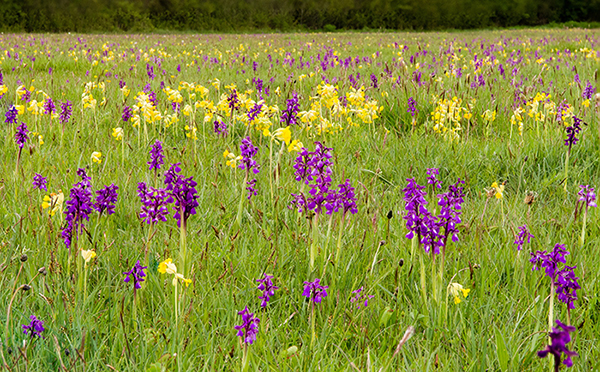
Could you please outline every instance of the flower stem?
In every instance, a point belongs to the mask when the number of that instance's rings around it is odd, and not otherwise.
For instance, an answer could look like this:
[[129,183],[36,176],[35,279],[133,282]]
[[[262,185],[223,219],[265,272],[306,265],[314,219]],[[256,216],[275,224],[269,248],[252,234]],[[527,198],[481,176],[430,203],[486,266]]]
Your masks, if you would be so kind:
[[345,213],[343,213],[341,219],[340,225],[339,228],[339,232],[338,237],[337,244],[336,259],[335,257],[336,265],[339,261],[340,257],[341,246],[341,242],[345,225]]
[[565,170],[564,190],[565,192],[567,191],[568,171],[569,159],[570,155],[570,151],[567,151],[566,155],[564,168]]
[[585,242],[585,237],[587,218],[587,214],[588,210],[586,205],[585,207],[583,221],[582,229],[580,239],[580,246],[583,247]]
[[310,270],[312,271],[314,267],[314,265],[315,257],[317,253],[318,229],[318,219],[319,215],[320,214],[316,213],[313,218],[313,223],[312,230],[313,236],[310,249]]

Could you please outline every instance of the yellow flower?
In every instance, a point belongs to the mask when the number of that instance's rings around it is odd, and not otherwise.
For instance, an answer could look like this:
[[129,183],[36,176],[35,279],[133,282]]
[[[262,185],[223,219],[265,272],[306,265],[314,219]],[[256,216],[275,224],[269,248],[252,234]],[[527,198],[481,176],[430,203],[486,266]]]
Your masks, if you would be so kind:
[[186,279],[182,274],[177,272],[176,264],[172,263],[171,257],[159,264],[158,271],[163,274],[170,274],[174,275],[172,282],[173,286],[177,285],[178,280],[181,280],[187,286],[193,281],[190,279]]
[[102,159],[101,160],[102,154],[101,152],[93,152],[91,156],[91,160],[94,162],[99,163],[101,163]]
[[64,194],[59,190],[58,194],[52,193],[49,195],[45,195],[43,199],[42,208],[45,209],[50,208],[49,212],[48,212],[50,216],[54,216],[54,215],[58,210],[62,211],[62,207],[64,200]]
[[505,187],[504,184],[497,185],[499,184],[496,182],[494,182],[491,186],[495,191],[495,197],[498,199],[502,199],[503,197],[503,192]]
[[172,263],[172,259],[170,258],[159,264],[158,271],[161,273],[176,274],[177,270],[176,265]]
[[301,142],[297,140],[293,140],[289,145],[288,148],[288,152],[292,152],[293,151],[297,152],[301,150],[304,146],[303,146],[302,142]]
[[183,275],[179,273],[175,273],[175,275],[173,279],[172,283],[175,287],[177,284],[177,280],[179,279],[183,281],[183,284],[184,282],[187,288],[192,281],[191,279],[185,279]]
[[86,265],[90,262],[92,258],[96,257],[96,254],[94,250],[81,250],[81,254],[84,260]]
[[466,299],[471,289],[467,289],[463,288],[463,286],[458,283],[451,283],[449,286],[450,292],[453,297],[454,295],[454,303],[458,305],[461,301],[459,294],[462,293],[463,297]]
[[113,128],[112,136],[118,141],[123,139],[124,132],[123,128],[119,127],[115,128]]
[[291,132],[289,128],[289,126],[285,127],[287,128],[280,128],[275,131],[272,135],[272,137],[281,141],[284,141],[286,145],[290,145],[289,144],[291,140]]

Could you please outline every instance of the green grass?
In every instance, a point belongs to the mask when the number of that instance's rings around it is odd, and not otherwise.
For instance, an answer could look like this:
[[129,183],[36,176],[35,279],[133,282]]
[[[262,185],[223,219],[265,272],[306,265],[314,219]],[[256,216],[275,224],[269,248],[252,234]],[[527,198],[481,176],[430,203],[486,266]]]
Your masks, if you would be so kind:
[[[573,215],[580,183],[598,186],[600,143],[597,112],[582,107],[581,89],[598,66],[597,57],[588,57],[579,48],[597,48],[598,32],[586,30],[535,30],[450,33],[234,35],[1,35],[1,42],[21,55],[26,66],[4,55],[0,65],[8,92],[0,102],[2,116],[14,101],[17,81],[45,92],[56,101],[72,100],[74,117],[63,129],[46,115],[37,120],[29,112],[18,119],[44,136],[43,146],[33,137],[24,148],[17,174],[14,126],[3,124],[0,152],[0,314],[3,326],[15,287],[29,283],[31,290],[15,292],[7,335],[2,328],[2,352],[10,371],[75,369],[133,371],[240,370],[243,350],[233,327],[242,323],[238,312],[246,306],[261,319],[257,340],[250,348],[250,370],[350,371],[355,370],[503,370],[536,371],[551,368],[535,354],[545,346],[548,323],[549,279],[540,271],[532,271],[528,253],[565,243],[581,287],[570,319],[577,329],[570,347],[578,352],[572,371],[594,370],[600,353],[597,344],[600,309],[598,276],[600,232],[597,208],[589,208],[585,246],[578,245],[583,220]],[[323,260],[323,251],[334,252],[339,229],[339,216],[334,217],[328,247],[324,247],[329,217],[322,217],[319,229],[320,252],[313,272],[308,267],[312,235],[308,220],[286,206],[302,186],[293,179],[295,153],[282,152],[279,181],[272,200],[269,184],[269,139],[254,129],[248,132],[258,151],[257,195],[244,204],[242,226],[234,224],[244,173],[226,166],[222,153],[227,149],[237,154],[247,128],[238,123],[227,138],[218,138],[197,114],[198,141],[187,139],[183,128],[191,119],[182,115],[175,128],[150,127],[148,141],[120,117],[123,104],[117,81],[123,79],[131,90],[127,106],[148,82],[146,63],[153,65],[158,78],[150,82],[162,111],[172,111],[159,82],[176,89],[181,80],[209,87],[209,98],[216,105],[220,97],[209,82],[218,77],[223,94],[225,85],[235,83],[240,91],[253,88],[252,77],[261,77],[271,91],[265,102],[283,109],[291,91],[299,92],[301,110],[308,110],[322,76],[337,78],[340,95],[349,91],[347,75],[361,72],[363,86],[370,86],[370,74],[376,74],[381,86],[366,93],[384,107],[379,120],[334,134],[292,127],[292,135],[312,151],[317,140],[332,148],[334,186],[349,178],[356,189],[358,213],[347,217],[340,260]],[[175,327],[172,276],[158,273],[158,263],[170,257],[179,266],[179,230],[173,217],[157,224],[145,286],[137,292],[137,317],[133,318],[133,291],[122,275],[142,258],[149,227],[139,219],[138,181],[155,185],[154,173],[147,170],[148,152],[156,138],[165,142],[165,171],[171,163],[181,162],[182,175],[196,179],[199,205],[188,223],[189,288],[179,285],[180,319]],[[437,302],[432,289],[431,258],[405,238],[403,189],[410,177],[425,186],[427,168],[439,168],[444,188],[462,178],[466,193],[458,242],[449,244]],[[120,187],[116,214],[99,218],[93,212],[79,247],[96,250],[97,256],[87,266],[87,297],[80,291],[74,262],[69,270],[68,253],[59,233],[65,216],[50,216],[40,207],[44,193],[30,186],[35,171],[48,177],[49,192],[63,191],[67,200],[80,167],[86,167],[94,190],[113,183]],[[506,60],[514,48],[532,62],[520,65],[516,79],[528,78],[521,87],[528,101],[541,91],[549,92],[557,106],[564,98],[588,124],[571,151],[566,193],[564,189],[565,133],[551,117],[537,134],[535,122],[526,116],[523,138],[510,124],[514,88],[508,83],[512,75]],[[439,98],[461,97],[464,106],[474,98],[471,122],[463,121],[459,141],[449,142],[433,131],[432,114]],[[452,41],[464,78],[445,76],[447,60],[436,68],[442,83],[415,86],[409,56],[425,48],[439,60]],[[334,68],[299,81],[298,75],[312,72],[330,47],[343,58],[370,57],[360,68]],[[310,303],[302,296],[303,282],[319,277],[329,293],[316,308],[316,339],[311,347]],[[506,54],[495,52],[507,71],[504,81],[493,62],[476,73],[470,63],[475,53],[482,58],[480,43],[496,45],[506,39]],[[84,83],[105,81],[107,105],[94,111],[80,109]],[[563,56],[580,76],[582,87],[572,82],[574,73],[561,62],[559,70],[534,63],[536,48],[545,59],[568,47],[578,58]],[[274,275],[278,290],[264,310],[260,310],[256,280],[265,272]],[[30,342],[21,329],[33,314],[44,321],[44,338]],[[513,243],[518,226],[527,225],[536,238],[519,253]],[[445,289],[451,281],[472,290],[457,306]],[[358,310],[349,300],[359,287],[374,298]],[[280,65],[287,52],[312,64],[308,69]],[[83,50],[91,49],[92,60],[100,59],[104,42],[115,58],[93,67]],[[503,202],[485,195],[492,182],[506,182]],[[411,95],[418,102],[419,116],[414,129],[405,103]],[[486,130],[480,115],[487,109],[498,109],[497,120]],[[488,85],[475,91],[466,80],[483,73]],[[394,357],[397,345],[409,326],[415,327],[415,334]],[[124,164],[121,144],[110,135],[117,125],[125,129]],[[431,57],[418,57],[425,81],[429,81]],[[555,299],[554,318],[566,321],[566,306]],[[394,43],[409,46],[400,65]],[[102,164],[90,163],[91,152],[102,151]],[[203,64],[203,59],[220,55],[224,64]],[[437,200],[428,186],[429,209],[436,209]],[[523,203],[528,190],[537,195],[532,205]],[[421,260],[426,277],[425,296],[421,288]],[[386,62],[392,69],[392,78],[382,76]],[[153,47],[162,67],[151,60]],[[75,46],[77,63],[67,54]],[[542,76],[544,87],[531,82]],[[95,90],[94,96],[100,104],[103,96]],[[277,114],[270,131],[279,127]],[[37,56],[32,68],[28,55]],[[48,275],[36,274],[44,266]]]

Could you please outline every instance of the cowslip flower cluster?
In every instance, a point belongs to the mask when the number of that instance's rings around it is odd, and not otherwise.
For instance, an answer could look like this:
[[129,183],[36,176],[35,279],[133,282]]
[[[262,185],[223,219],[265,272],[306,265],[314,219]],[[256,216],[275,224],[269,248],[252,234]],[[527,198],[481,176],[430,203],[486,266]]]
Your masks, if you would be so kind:
[[518,226],[519,232],[515,238],[514,244],[518,245],[517,246],[517,250],[522,250],[523,246],[525,243],[525,239],[527,240],[527,244],[529,244],[531,239],[531,238],[535,238],[528,229],[526,225]]
[[43,177],[40,173],[35,173],[32,184],[34,188],[47,191],[47,178]]
[[307,298],[314,303],[320,303],[323,298],[327,296],[327,292],[328,286],[324,286],[320,285],[320,279],[316,278],[313,282],[305,281],[304,284],[304,289],[302,295]]
[[114,213],[115,205],[117,201],[118,195],[117,191],[119,186],[112,184],[101,189],[96,191],[97,196],[94,205],[94,209],[101,215],[106,211],[107,215],[110,215]]
[[177,272],[177,266],[173,263],[171,258],[159,263],[158,271],[163,274],[169,274],[174,275],[172,282],[172,286],[177,286],[178,280],[181,280],[187,287],[193,281],[190,279],[186,279],[182,274]]
[[152,224],[161,221],[165,222],[169,214],[167,206],[174,201],[166,189],[161,189],[147,186],[143,181],[138,184],[138,196],[140,197],[142,205],[139,217],[148,224]]
[[199,204],[197,200],[199,196],[195,187],[197,184],[193,179],[193,177],[185,178],[177,173],[181,172],[180,163],[176,163],[171,165],[170,169],[165,173],[165,181],[166,189],[170,194],[174,202],[174,207],[175,213],[173,217],[177,220],[178,227],[185,226],[189,216],[197,214],[195,209]]
[[457,306],[462,301],[460,297],[460,293],[466,299],[470,293],[470,289],[465,289],[461,284],[457,283],[451,283],[449,286],[450,293],[454,298],[454,302]]
[[41,320],[37,319],[35,315],[31,315],[30,318],[31,322],[28,324],[24,324],[22,325],[23,333],[27,335],[28,334],[31,338],[38,337],[44,338],[41,333],[45,331],[45,330],[43,326],[44,322]]
[[275,292],[279,287],[275,286],[272,281],[273,277],[272,275],[264,274],[264,278],[255,280],[260,283],[257,288],[259,290],[263,292],[262,296],[257,297],[262,300],[261,307],[266,307],[268,301],[270,301],[271,296],[273,296]]
[[557,328],[553,327],[552,331],[549,335],[551,342],[544,350],[538,351],[538,357],[543,358],[550,354],[554,357],[554,365],[555,371],[558,371],[561,362],[562,354],[564,354],[566,358],[564,359],[563,364],[568,367],[572,367],[573,363],[571,357],[579,355],[575,352],[569,350],[566,345],[571,341],[570,333],[574,332],[576,328],[572,326],[568,326],[557,319],[556,322]]
[[250,313],[246,306],[245,309],[237,313],[242,316],[242,324],[234,327],[238,331],[237,336],[241,337],[242,341],[246,344],[252,344],[256,339],[258,332],[258,325],[260,322],[260,318],[254,317],[254,313]]
[[129,283],[133,279],[134,287],[134,293],[137,289],[141,289],[141,283],[145,281],[146,274],[144,271],[148,267],[141,265],[139,259],[131,270],[123,273],[126,276],[124,280],[125,283]]

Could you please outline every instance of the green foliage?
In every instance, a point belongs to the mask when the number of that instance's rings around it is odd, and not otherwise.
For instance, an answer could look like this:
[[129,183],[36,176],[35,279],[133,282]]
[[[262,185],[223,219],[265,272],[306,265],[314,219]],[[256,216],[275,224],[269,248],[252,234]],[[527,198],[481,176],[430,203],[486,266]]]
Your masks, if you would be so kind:
[[572,22],[600,22],[600,0],[430,0],[370,0],[366,1],[350,0],[281,0],[172,0],[168,1],[114,0],[103,1],[83,0],[72,1],[62,0],[0,0],[0,31],[57,32],[75,31],[80,32],[105,31],[148,32],[153,30],[238,32],[257,30],[285,31],[303,29],[332,31],[338,29],[392,29],[425,30],[525,26]]

